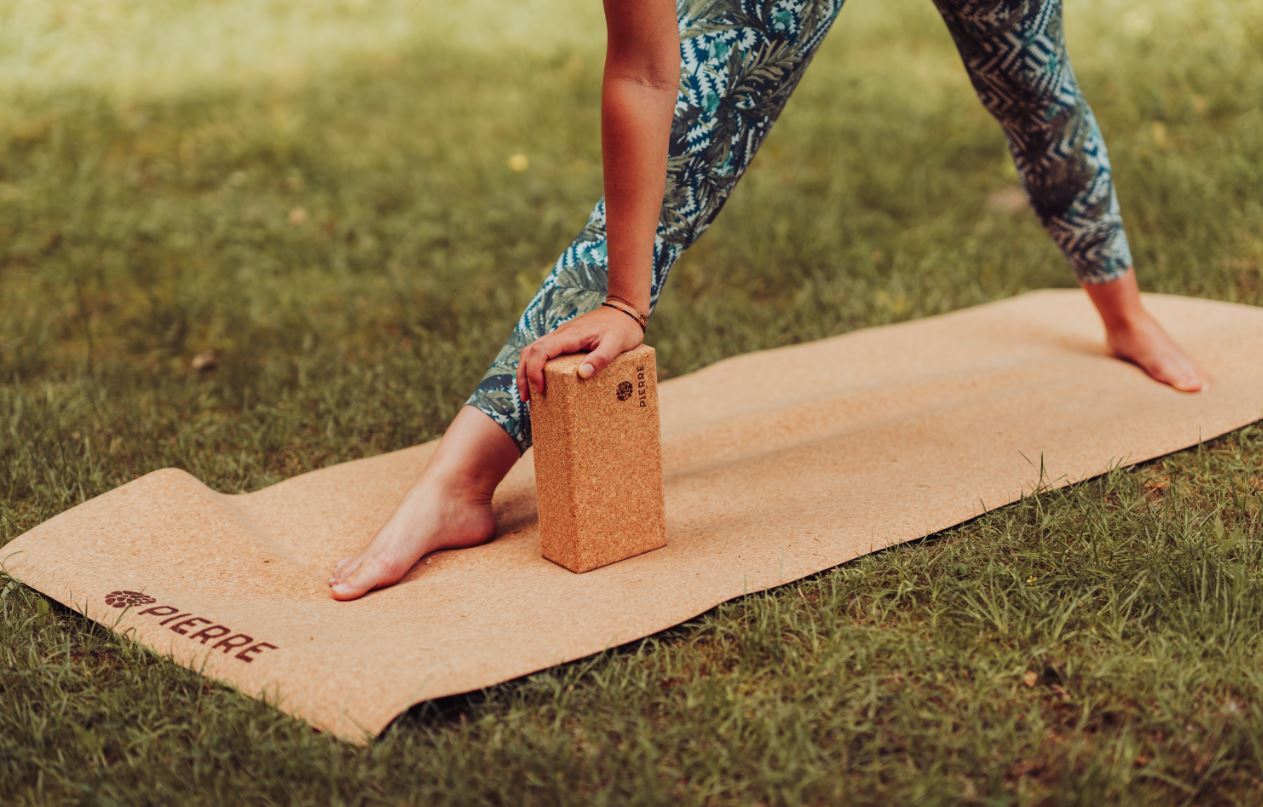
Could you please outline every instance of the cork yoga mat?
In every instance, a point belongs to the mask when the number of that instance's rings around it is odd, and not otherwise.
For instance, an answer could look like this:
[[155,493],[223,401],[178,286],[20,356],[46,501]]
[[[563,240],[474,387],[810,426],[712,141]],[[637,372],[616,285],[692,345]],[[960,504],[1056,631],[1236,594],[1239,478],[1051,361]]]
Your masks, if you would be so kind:
[[1180,449],[1263,418],[1263,309],[1169,296],[1149,296],[1150,307],[1205,364],[1215,382],[1208,394],[1178,394],[1104,354],[1096,315],[1079,290],[1037,292],[940,316],[731,357],[659,385],[668,546],[579,575],[540,558],[531,456],[518,463],[497,492],[498,538],[485,546],[433,554],[398,585],[346,604],[330,600],[325,582],[333,562],[361,546],[383,523],[434,447],[433,442],[307,473],[248,494],[220,494],[179,469],[158,470],[55,516],[0,549],[5,570],[28,585],[171,658],[345,739],[365,743],[411,705],[430,698],[474,690],[609,648],[675,625],[733,597],[797,579],[878,549],[925,536],[1017,499],[1040,484],[1059,486]]

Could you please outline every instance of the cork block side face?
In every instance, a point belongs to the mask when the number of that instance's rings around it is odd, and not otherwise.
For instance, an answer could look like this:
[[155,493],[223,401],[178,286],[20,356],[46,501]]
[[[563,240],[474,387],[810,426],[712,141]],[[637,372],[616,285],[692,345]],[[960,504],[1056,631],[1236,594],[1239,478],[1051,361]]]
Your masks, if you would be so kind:
[[643,344],[619,356],[592,379],[579,379],[577,369],[586,354],[572,354],[555,359],[546,366],[545,396],[532,395],[531,409],[542,555],[575,572],[588,571],[665,545],[666,539],[655,354],[653,348]]
[[576,407],[574,387],[545,373],[546,394],[542,396],[534,391],[530,391],[530,408],[538,516],[540,527],[541,552],[547,557],[556,556],[574,545],[577,516],[572,493],[574,486],[573,444],[569,438],[573,428],[569,421]]

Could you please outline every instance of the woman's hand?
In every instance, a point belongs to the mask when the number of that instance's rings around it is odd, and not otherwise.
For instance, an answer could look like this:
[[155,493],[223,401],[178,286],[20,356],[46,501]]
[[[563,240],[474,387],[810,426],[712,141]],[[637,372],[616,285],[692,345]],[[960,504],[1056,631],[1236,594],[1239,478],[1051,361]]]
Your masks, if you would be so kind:
[[606,306],[601,306],[569,321],[523,348],[520,354],[517,372],[517,383],[520,399],[525,402],[529,400],[528,383],[530,390],[544,393],[544,366],[548,360],[560,355],[588,351],[589,354],[578,370],[580,378],[588,379],[603,369],[616,357],[642,343],[644,334],[639,324],[627,314]]

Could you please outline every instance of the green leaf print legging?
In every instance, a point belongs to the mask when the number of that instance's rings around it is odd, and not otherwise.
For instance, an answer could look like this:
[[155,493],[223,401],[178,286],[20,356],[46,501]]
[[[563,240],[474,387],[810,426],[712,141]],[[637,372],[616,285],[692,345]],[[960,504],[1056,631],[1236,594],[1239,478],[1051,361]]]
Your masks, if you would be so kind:
[[[1064,41],[1061,0],[934,0],[953,38],[977,95],[1001,126],[1032,207],[1082,283],[1107,283],[1126,271],[1131,261],[1102,134],[1072,72]],[[649,307],[653,310],[675,261],[710,225],[750,163],[836,17],[845,0],[677,0],[682,59],[681,80],[671,128],[665,196],[654,245]],[[608,287],[604,199],[596,204],[581,232],[560,256],[467,401],[503,427],[523,453],[531,444],[529,404],[518,400],[516,372],[521,349],[571,319],[600,306]]]

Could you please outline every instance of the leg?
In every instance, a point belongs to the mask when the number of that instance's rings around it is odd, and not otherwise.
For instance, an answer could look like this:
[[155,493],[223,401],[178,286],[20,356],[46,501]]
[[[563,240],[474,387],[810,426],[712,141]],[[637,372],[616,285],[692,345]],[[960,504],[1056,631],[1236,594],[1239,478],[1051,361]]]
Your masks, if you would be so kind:
[[[710,226],[756,153],[841,8],[842,0],[679,0],[682,63],[680,91],[672,126],[665,197],[655,242],[650,308],[654,308],[676,259]],[[593,209],[583,230],[558,259],[467,402],[502,426],[523,453],[531,444],[529,407],[518,399],[515,374],[521,349],[565,322],[600,305],[608,286],[603,199]]]
[[[841,8],[843,0],[679,0],[681,47],[681,85],[672,126],[665,197],[655,243],[649,308],[654,309],[675,261],[711,225],[773,125]],[[425,554],[436,549],[479,544],[495,535],[490,506],[493,489],[519,456],[531,445],[529,406],[519,400],[515,375],[521,349],[565,322],[600,305],[608,286],[603,200],[597,203],[581,232],[557,260],[481,380],[445,434],[433,459],[396,513],[364,552],[339,564],[330,580],[335,599],[354,599],[375,588],[395,583]]]
[[1118,357],[1135,363],[1155,379],[1181,390],[1195,391],[1205,386],[1205,375],[1142,306],[1114,186],[1106,145],[1092,110],[1080,90],[1069,60],[1064,37],[1061,0],[934,0],[954,40],[978,97],[1001,125],[1020,176],[1038,218],[1060,248],[1101,315],[1110,348]]

